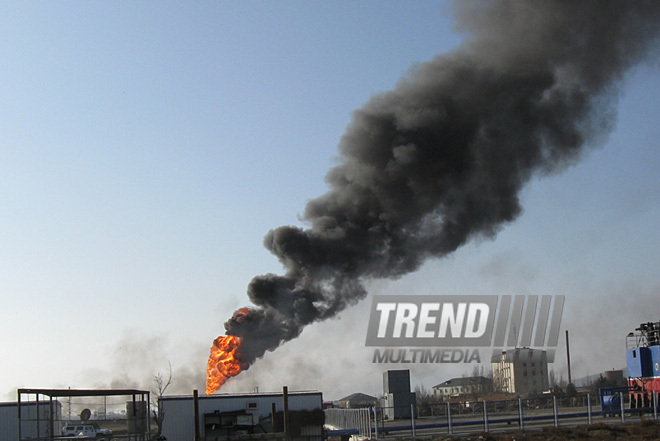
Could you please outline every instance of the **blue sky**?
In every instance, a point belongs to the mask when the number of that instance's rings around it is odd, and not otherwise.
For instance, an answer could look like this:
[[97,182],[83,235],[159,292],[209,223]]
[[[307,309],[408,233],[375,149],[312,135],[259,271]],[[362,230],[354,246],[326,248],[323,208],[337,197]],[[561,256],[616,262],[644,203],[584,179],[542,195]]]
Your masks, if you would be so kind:
[[[149,388],[151,376],[171,363],[181,391],[200,388],[209,345],[233,310],[249,303],[244,291],[253,275],[282,271],[278,261],[262,247],[263,236],[278,225],[297,224],[306,201],[325,192],[324,174],[337,160],[337,145],[352,113],[374,94],[391,89],[410,67],[459,46],[462,36],[454,32],[450,6],[443,2],[302,2],[27,2],[3,3],[0,16],[0,102],[0,279],[2,364],[0,398],[14,400],[16,387],[97,387],[129,383]],[[624,336],[641,322],[660,319],[660,276],[657,271],[660,254],[660,125],[660,78],[657,64],[635,68],[622,88],[616,129],[579,162],[560,174],[534,179],[521,195],[525,212],[494,239],[469,244],[445,260],[428,262],[420,271],[395,281],[370,283],[370,294],[566,294],[565,328],[575,330],[572,352],[578,376],[624,366]],[[369,300],[333,320],[313,326],[226,385],[228,390],[276,390],[286,383],[292,388],[321,389],[331,400],[358,391],[375,394],[380,392],[380,372],[393,366],[373,365],[364,344]],[[471,370],[471,366],[413,366],[413,383],[431,386]],[[554,368],[563,369],[561,356]]]

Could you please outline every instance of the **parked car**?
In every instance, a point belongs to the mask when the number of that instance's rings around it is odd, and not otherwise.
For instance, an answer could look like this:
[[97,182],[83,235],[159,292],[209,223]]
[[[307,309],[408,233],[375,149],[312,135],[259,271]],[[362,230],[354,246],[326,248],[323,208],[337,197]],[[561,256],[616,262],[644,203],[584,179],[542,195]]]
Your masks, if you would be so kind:
[[67,437],[72,437],[85,439],[100,438],[110,439],[112,436],[112,431],[108,429],[102,429],[96,424],[67,424],[62,431],[62,436]]

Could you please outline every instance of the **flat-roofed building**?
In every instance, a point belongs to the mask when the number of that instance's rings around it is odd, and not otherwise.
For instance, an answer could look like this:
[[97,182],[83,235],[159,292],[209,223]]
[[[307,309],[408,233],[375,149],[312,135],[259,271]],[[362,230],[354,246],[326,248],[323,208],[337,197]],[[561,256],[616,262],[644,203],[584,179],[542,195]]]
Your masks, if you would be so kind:
[[453,378],[437,385],[432,388],[435,396],[443,399],[473,394],[481,394],[488,393],[492,388],[492,379],[481,376],[475,376],[473,377],[461,377]]
[[492,363],[493,381],[493,387],[495,391],[516,394],[527,394],[540,393],[549,389],[547,357],[546,351],[529,348],[517,348],[504,351],[498,356],[494,358]]

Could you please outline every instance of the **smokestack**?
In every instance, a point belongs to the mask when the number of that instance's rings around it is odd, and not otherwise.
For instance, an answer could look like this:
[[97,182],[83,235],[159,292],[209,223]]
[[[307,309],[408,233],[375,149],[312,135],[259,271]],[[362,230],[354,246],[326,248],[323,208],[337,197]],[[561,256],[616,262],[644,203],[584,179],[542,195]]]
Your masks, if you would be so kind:
[[283,226],[269,232],[263,242],[285,267],[285,275],[268,274],[255,277],[248,286],[248,296],[254,306],[225,322],[227,334],[243,337],[238,359],[248,364],[300,334],[307,324],[329,318],[366,297],[363,281],[376,278],[395,279],[418,269],[427,258],[442,258],[475,237],[491,238],[522,213],[518,192],[535,176],[558,172],[577,161],[585,148],[604,138],[614,125],[619,87],[627,69],[644,59],[657,46],[660,23],[660,1],[501,1],[462,1],[456,3],[458,27],[467,37],[459,49],[413,68],[394,90],[372,97],[354,116],[339,144],[341,162],[326,175],[330,191],[306,204],[303,219],[309,227]]

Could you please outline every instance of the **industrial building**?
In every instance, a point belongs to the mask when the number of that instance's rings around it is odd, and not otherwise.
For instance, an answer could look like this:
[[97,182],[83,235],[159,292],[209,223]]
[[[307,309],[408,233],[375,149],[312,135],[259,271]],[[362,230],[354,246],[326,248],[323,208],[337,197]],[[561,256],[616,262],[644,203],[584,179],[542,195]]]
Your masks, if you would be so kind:
[[453,378],[437,385],[432,388],[435,397],[443,399],[456,398],[467,395],[474,394],[484,394],[490,392],[492,389],[492,380],[482,376],[475,376],[473,377],[463,377]]
[[390,419],[410,418],[416,403],[416,394],[411,392],[410,379],[410,370],[389,370],[383,373],[383,390],[384,396],[381,400],[381,405],[384,417]]
[[378,398],[362,393],[355,393],[342,398],[337,401],[337,407],[344,408],[362,408],[375,407],[378,401]]
[[159,408],[164,413],[164,417],[161,434],[169,440],[202,439],[226,439],[238,436],[247,437],[281,439],[287,438],[292,441],[322,441],[324,418],[322,393],[317,391],[289,392],[285,389],[282,393],[223,394],[200,396],[196,394],[189,396],[164,396],[159,399]]
[[61,417],[62,404],[56,400],[52,403],[39,403],[34,401],[20,403],[21,419],[19,422],[19,402],[10,402],[0,403],[0,441],[14,441],[25,438],[37,439],[38,438],[50,438],[60,435],[62,426]]
[[493,387],[495,391],[521,395],[526,394],[540,393],[549,389],[547,356],[546,351],[528,348],[516,348],[501,352],[500,356],[494,357],[492,364],[493,380]]
[[630,333],[627,339],[627,363],[628,385],[632,408],[642,408],[651,406],[655,400],[657,406],[657,396],[660,391],[660,321],[643,323],[635,329],[636,333]]

